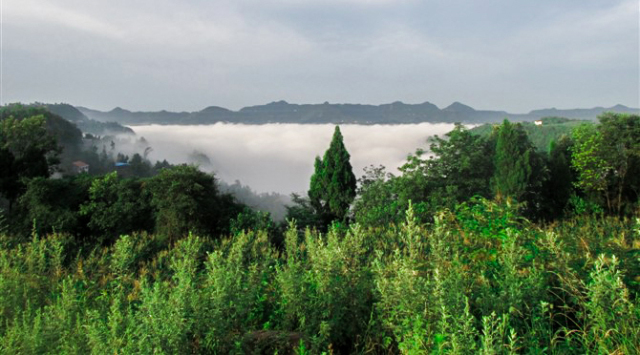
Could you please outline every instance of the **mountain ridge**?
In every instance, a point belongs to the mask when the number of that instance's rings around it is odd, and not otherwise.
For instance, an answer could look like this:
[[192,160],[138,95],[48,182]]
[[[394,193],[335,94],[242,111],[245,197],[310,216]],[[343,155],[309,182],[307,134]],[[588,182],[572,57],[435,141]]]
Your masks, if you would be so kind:
[[89,117],[72,105],[64,103],[46,104],[40,103],[36,103],[32,106],[38,107],[42,107],[51,112],[63,118],[72,123],[84,133],[88,133],[99,136],[119,134],[126,134],[135,135],[134,131],[115,122],[109,120],[107,121],[100,121],[89,118]]
[[640,114],[640,109],[627,107],[619,104],[608,108],[602,107],[567,109],[549,108],[534,110],[524,114],[515,114],[500,110],[478,110],[457,101],[442,109],[429,102],[417,104],[408,104],[398,101],[392,103],[378,105],[345,103],[341,104],[331,104],[327,102],[320,104],[294,104],[281,100],[265,104],[244,107],[236,111],[213,105],[195,112],[147,111],[131,111],[118,107],[110,111],[101,111],[79,106],[75,107],[90,119],[103,122],[115,122],[125,125],[157,124],[164,125],[185,125],[212,124],[220,122],[246,124],[290,123],[305,124],[388,124],[435,123],[456,123],[477,124],[499,122],[506,118],[515,121],[529,121],[554,116],[585,120],[595,120],[598,115],[607,111]]

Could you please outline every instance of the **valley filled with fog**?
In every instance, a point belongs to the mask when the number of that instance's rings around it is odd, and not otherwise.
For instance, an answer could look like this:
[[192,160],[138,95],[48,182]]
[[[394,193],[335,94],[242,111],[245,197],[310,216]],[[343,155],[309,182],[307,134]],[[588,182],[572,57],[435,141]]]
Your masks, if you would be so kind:
[[[218,123],[213,125],[182,126],[172,125],[154,125],[130,126],[139,137],[144,137],[153,149],[148,158],[153,161],[166,159],[171,163],[198,163],[203,170],[213,171],[219,179],[231,183],[238,180],[258,192],[276,192],[284,194],[307,191],[315,156],[322,156],[329,146],[335,125],[320,125],[277,124],[251,125]],[[419,148],[427,149],[429,136],[445,134],[453,128],[453,124],[435,124],[423,123],[402,125],[340,125],[345,145],[351,156],[351,163],[356,177],[363,176],[363,168],[370,165],[383,165],[393,174],[406,160],[407,155]]]

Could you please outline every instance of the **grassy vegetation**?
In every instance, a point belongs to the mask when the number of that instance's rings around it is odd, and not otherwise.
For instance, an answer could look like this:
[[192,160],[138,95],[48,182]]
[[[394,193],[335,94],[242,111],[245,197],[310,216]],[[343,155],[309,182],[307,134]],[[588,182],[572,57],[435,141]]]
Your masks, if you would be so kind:
[[[293,196],[295,205],[288,208],[289,225],[275,225],[268,214],[256,212],[221,193],[214,177],[191,166],[159,167],[157,174],[78,176],[58,180],[47,178],[56,158],[55,138],[43,145],[44,117],[5,118],[0,129],[0,201],[0,213],[0,353],[15,354],[197,353],[228,354],[640,354],[640,196],[640,116],[604,113],[598,125],[580,125],[564,138],[555,140],[577,122],[548,118],[542,126],[514,125],[506,121],[484,138],[458,126],[444,137],[431,138],[429,158],[420,150],[410,157],[397,177],[385,173],[384,167],[370,169],[360,182],[356,201],[348,153],[341,148],[340,160],[326,160],[336,146],[333,142],[322,161],[318,158],[308,197]],[[548,154],[535,149],[540,137],[554,142]]]
[[290,224],[281,250],[274,247],[265,231],[246,231],[217,242],[191,235],[171,241],[158,235],[144,234],[122,236],[109,246],[74,253],[73,238],[58,234],[32,236],[29,241],[19,243],[4,234],[0,240],[0,349],[1,353],[97,353],[180,353],[343,354],[347,353],[556,354],[632,354],[640,352],[640,220],[602,217],[578,217],[542,226],[518,217],[513,207],[479,199],[461,206],[455,212],[441,211],[432,224],[418,224],[410,207],[403,225],[364,229],[356,224],[348,228],[332,228],[325,235]]

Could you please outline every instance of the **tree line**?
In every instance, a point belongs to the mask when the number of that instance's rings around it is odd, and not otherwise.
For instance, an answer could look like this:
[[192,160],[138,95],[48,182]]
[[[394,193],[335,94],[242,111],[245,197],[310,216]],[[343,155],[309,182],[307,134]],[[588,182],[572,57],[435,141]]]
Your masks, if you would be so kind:
[[[459,124],[443,137],[429,138],[430,148],[410,155],[397,176],[387,172],[383,166],[367,168],[359,181],[354,175],[340,129],[336,127],[332,140],[324,156],[316,158],[307,196],[292,195],[293,204],[287,208],[287,220],[295,219],[301,228],[308,226],[325,232],[332,222],[345,225],[356,222],[364,226],[380,227],[401,222],[408,205],[412,203],[416,216],[424,222],[430,222],[438,211],[445,209],[454,211],[465,202],[480,198],[516,205],[521,215],[532,220],[550,222],[566,216],[589,213],[623,216],[636,212],[640,182],[640,135],[638,115],[606,113],[599,117],[599,124],[576,124],[570,133],[554,136],[546,150],[536,149],[522,124],[505,121],[479,134]],[[81,135],[67,122],[53,115],[31,108],[12,106],[1,111],[0,134],[0,194],[6,202],[5,211],[15,232],[27,233],[34,228],[43,234],[55,231],[81,235],[114,237],[135,231],[162,232],[173,238],[191,231],[219,236],[230,231],[231,220],[238,226],[238,213],[245,224],[251,221],[264,225],[270,217],[245,206],[226,193],[221,193],[215,177],[188,166],[173,167],[165,161],[154,166],[139,153],[130,158],[119,153],[116,159],[127,164],[127,169],[116,172],[113,167],[96,176],[73,175],[56,181],[48,178],[60,161],[61,152],[80,152]],[[93,155],[108,162],[105,147],[99,155],[93,145]],[[556,118],[545,123],[567,122]]]
[[[214,176],[201,171],[195,166],[184,165],[174,166],[164,161],[152,165],[143,155],[136,153],[131,157],[115,152],[115,145],[111,139],[110,152],[97,153],[96,141],[105,141],[91,135],[84,137],[74,125],[40,107],[13,105],[0,109],[0,209],[5,230],[16,236],[28,237],[32,232],[44,235],[53,232],[70,234],[78,238],[78,245],[98,245],[112,241],[120,235],[141,231],[159,233],[172,240],[192,232],[204,235],[218,236],[229,233],[232,225],[241,228],[236,216],[242,221],[264,220],[263,213],[252,210],[227,193],[222,193]],[[61,178],[51,178],[63,160],[68,162],[80,157],[91,163],[91,174],[69,172]],[[83,150],[83,142],[90,142],[90,148]],[[122,168],[115,167],[114,162],[121,163]]]
[[425,222],[432,221],[435,214],[442,209],[456,210],[462,203],[479,198],[516,205],[520,214],[532,220],[551,222],[560,218],[587,213],[621,216],[631,215],[637,211],[640,185],[640,115],[606,113],[599,116],[599,124],[586,123],[578,124],[567,133],[548,138],[549,146],[543,150],[534,145],[522,124],[505,121],[480,135],[459,124],[443,137],[436,136],[429,139],[429,150],[417,150],[400,169],[401,175],[389,174],[383,166],[367,168],[356,186],[346,152],[338,127],[324,159],[316,158],[315,173],[311,178],[308,196],[295,196],[297,204],[289,209],[289,216],[317,227],[325,226],[332,221],[354,221],[365,226],[381,226],[401,222],[408,205],[412,203],[418,217]]

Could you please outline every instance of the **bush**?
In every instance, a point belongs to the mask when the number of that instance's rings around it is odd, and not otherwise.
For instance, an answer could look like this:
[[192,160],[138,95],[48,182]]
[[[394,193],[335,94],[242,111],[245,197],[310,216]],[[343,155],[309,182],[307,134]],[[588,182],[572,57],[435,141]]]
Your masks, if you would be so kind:
[[266,230],[237,231],[233,237],[215,241],[191,235],[175,239],[143,233],[119,237],[113,244],[81,252],[73,251],[73,238],[57,234],[12,240],[5,236],[0,241],[0,353],[107,353],[117,349],[124,353],[392,353],[495,353],[637,353],[640,348],[640,315],[637,290],[640,238],[637,220],[583,216],[546,226],[531,224],[506,207],[479,200],[451,212],[446,210],[434,216],[432,224],[419,223],[411,205],[401,225],[366,229],[358,225],[332,227],[326,234],[307,229],[302,235],[293,222],[286,231],[282,251],[275,249]]

